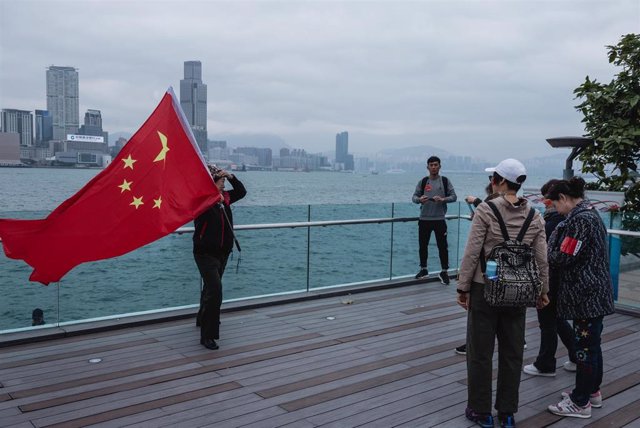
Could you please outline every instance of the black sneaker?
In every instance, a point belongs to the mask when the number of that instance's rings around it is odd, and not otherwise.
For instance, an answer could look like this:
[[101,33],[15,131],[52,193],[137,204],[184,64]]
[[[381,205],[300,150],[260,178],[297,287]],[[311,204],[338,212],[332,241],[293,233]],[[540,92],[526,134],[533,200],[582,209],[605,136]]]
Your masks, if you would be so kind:
[[447,285],[451,284],[450,283],[450,279],[446,270],[444,270],[440,272],[438,276],[442,284]]
[[501,428],[515,428],[515,421],[514,417],[512,413],[499,413],[498,418],[499,419]]
[[425,268],[421,268],[421,270],[416,274],[415,279],[421,279],[428,276],[428,270]]
[[455,348],[455,353],[459,355],[465,355],[466,357],[466,344],[464,344],[460,346]]

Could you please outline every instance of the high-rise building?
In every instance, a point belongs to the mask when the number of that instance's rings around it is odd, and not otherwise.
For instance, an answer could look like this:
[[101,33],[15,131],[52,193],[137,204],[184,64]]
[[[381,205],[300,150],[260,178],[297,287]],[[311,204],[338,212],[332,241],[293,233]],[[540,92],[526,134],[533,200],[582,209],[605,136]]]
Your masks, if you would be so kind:
[[53,138],[52,118],[48,110],[35,110],[35,141],[36,145],[42,146]]
[[108,132],[103,131],[102,124],[101,111],[99,110],[88,109],[84,117],[84,124],[80,128],[79,133],[80,135],[95,136],[99,136],[104,138],[104,143],[108,145]]
[[1,113],[0,122],[2,131],[6,133],[18,133],[20,137],[19,136],[20,145],[29,147],[33,145],[33,116],[31,112],[22,110],[12,109],[3,109]]
[[67,134],[76,134],[79,126],[79,81],[77,69],[70,67],[51,66],[47,69],[46,76],[46,85],[47,109],[50,113],[52,118],[53,134],[53,139],[61,141],[65,139]]
[[339,165],[339,169],[348,170],[354,170],[353,156],[348,153],[348,132],[344,131],[343,132],[336,134],[336,149],[335,162]]
[[202,151],[206,151],[207,133],[207,85],[202,82],[202,66],[200,61],[184,61],[184,78],[180,82],[180,104],[192,129],[197,142]]

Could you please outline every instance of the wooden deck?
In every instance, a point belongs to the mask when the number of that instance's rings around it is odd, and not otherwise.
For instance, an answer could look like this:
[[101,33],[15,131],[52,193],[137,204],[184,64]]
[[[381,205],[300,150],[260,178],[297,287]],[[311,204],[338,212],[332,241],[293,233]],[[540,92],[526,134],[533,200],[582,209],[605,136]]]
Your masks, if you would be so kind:
[[[0,348],[0,426],[33,427],[128,426],[151,427],[348,427],[427,427],[431,426],[466,427],[473,425],[463,417],[466,400],[466,357],[455,355],[453,349],[464,342],[466,313],[455,305],[455,285],[445,287],[434,282],[416,285],[223,314],[221,348],[213,352],[199,345],[199,333],[192,319]],[[605,371],[603,387],[604,407],[593,411],[591,420],[562,419],[547,412],[546,405],[559,401],[559,392],[572,388],[574,375],[561,369],[567,351],[560,347],[556,378],[522,376],[519,411],[516,416],[519,427],[599,427],[640,426],[640,318],[617,314],[606,318],[603,339]],[[528,312],[526,363],[533,361],[540,339],[534,310]],[[101,363],[88,362],[100,357]]]

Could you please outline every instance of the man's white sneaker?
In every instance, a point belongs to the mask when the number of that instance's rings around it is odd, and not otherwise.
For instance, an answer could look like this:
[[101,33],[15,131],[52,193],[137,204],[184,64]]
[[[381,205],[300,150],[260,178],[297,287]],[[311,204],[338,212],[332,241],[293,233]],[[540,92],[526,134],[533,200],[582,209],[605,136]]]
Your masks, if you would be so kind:
[[530,375],[539,376],[551,377],[555,377],[556,373],[554,372],[542,372],[537,369],[534,364],[528,364],[530,365],[525,365],[523,369],[523,372]]
[[576,372],[577,368],[576,365],[577,364],[570,361],[566,361],[563,365],[563,368],[567,371],[572,372]]
[[[602,406],[603,401],[601,391],[599,391],[595,393],[590,395],[589,401],[591,405],[591,407],[596,408],[601,408]],[[562,392],[561,394],[562,398],[564,398],[569,397],[570,393],[568,392]]]
[[591,418],[591,404],[587,402],[587,405],[583,407],[576,404],[571,400],[570,396],[566,396],[565,398],[556,405],[549,405],[548,409],[551,413],[562,416],[581,418]]

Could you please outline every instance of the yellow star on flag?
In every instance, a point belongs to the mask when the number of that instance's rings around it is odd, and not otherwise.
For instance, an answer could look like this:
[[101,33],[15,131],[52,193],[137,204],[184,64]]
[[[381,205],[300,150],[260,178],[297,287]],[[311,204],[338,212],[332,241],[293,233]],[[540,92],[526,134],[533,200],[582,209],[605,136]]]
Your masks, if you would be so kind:
[[125,190],[130,191],[131,191],[131,187],[130,186],[132,183],[132,181],[129,182],[125,179],[124,179],[122,184],[118,186],[117,187],[121,188],[121,192],[122,194]]
[[162,202],[161,196],[157,198],[159,199],[154,199],[154,204],[153,208],[157,208],[160,209]]
[[133,171],[133,164],[138,161],[133,159],[132,160],[130,153],[127,158],[121,160],[125,163],[124,169],[125,168],[131,168]]
[[142,201],[143,197],[142,196],[138,198],[137,199],[134,195],[133,200],[133,202],[129,205],[133,205],[137,210],[139,207],[139,206],[144,204]]
[[154,160],[154,162],[157,162],[162,160],[166,160],[166,155],[169,150],[167,137],[163,134],[161,132],[157,131],[157,133],[160,139],[160,141],[162,145],[162,149],[161,150]]

